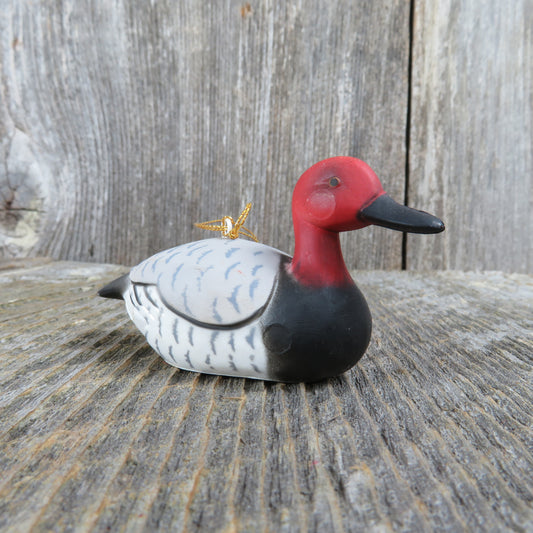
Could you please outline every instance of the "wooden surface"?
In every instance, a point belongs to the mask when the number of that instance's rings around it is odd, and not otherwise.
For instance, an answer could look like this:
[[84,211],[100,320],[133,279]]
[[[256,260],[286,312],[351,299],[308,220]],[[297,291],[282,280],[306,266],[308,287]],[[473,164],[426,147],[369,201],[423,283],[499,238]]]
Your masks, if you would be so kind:
[[492,0],[488,2],[408,0],[361,2],[346,0],[290,2],[228,0],[224,2],[118,1],[113,2],[0,0],[0,257],[48,256],[64,259],[135,264],[156,251],[205,236],[191,223],[239,213],[248,200],[255,203],[249,224],[263,242],[292,253],[290,201],[294,181],[312,163],[333,155],[354,155],[369,162],[393,197],[444,218],[448,232],[438,237],[409,236],[403,248],[401,234],[375,227],[344,237],[348,265],[353,268],[410,269],[492,269],[533,273],[533,197],[532,42],[533,6],[531,0]]
[[[0,181],[5,209],[0,212],[0,245],[3,256],[38,254],[57,258],[133,264],[162,249],[206,236],[191,224],[228,215],[236,217],[250,200],[255,203],[249,224],[263,242],[292,253],[291,194],[297,178],[309,165],[332,155],[358,155],[375,167],[393,197],[404,200],[409,2],[395,1],[384,9],[380,2],[354,3],[349,0],[292,2],[177,2],[92,2],[84,1],[44,2],[0,0],[1,77],[0,140],[6,164],[0,166]],[[347,256],[350,263],[361,267],[400,268],[402,235],[377,229],[365,231],[349,238],[356,243]]]
[[529,0],[478,2],[444,0],[438,2],[416,1],[414,32],[409,164],[409,202],[439,213],[448,225],[441,239],[408,237],[408,268],[485,269],[533,273],[533,96],[533,2]]
[[63,262],[4,264],[0,274],[0,531],[49,531],[531,531],[533,527],[533,388],[533,278],[524,275],[444,273],[358,272],[354,274],[370,305],[374,319],[373,339],[368,352],[355,369],[338,378],[312,385],[286,385],[194,374],[170,367],[154,354],[128,320],[122,302],[97,299],[95,289],[125,270],[120,267]]

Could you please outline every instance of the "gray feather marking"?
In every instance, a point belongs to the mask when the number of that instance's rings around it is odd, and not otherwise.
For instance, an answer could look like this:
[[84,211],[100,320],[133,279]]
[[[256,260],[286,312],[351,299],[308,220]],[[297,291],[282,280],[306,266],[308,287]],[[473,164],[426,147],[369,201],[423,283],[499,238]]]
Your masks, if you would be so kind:
[[259,283],[259,281],[260,280],[256,279],[250,284],[249,290],[249,294],[251,299],[253,300],[253,295]]
[[187,290],[187,286],[185,286],[183,291],[181,295],[182,297],[184,306],[187,314],[191,315],[189,316],[194,316],[194,315],[190,309],[187,302],[187,296],[186,292]]
[[185,359],[189,366],[193,369],[195,368],[191,361],[189,353],[191,352],[187,351],[185,355]]
[[197,251],[206,247],[208,245],[206,244],[202,244],[190,250],[187,254],[187,256],[190,256]]
[[210,342],[213,353],[216,355],[215,341],[219,333],[219,331],[213,331],[211,335]]
[[230,272],[241,263],[239,262],[237,262],[229,266],[225,272],[225,278],[227,281]]
[[225,256],[228,258],[234,253],[240,250],[239,249],[238,247],[233,247],[226,252]]
[[251,347],[253,349],[255,349],[254,344],[255,327],[253,328],[251,328],[249,335],[248,334],[245,338],[248,343]]
[[166,264],[168,264],[172,259],[183,253],[179,250],[169,255],[169,256],[165,261]]
[[181,269],[184,265],[184,263],[181,263],[174,273],[172,278],[172,282],[171,284],[173,289],[175,288],[175,284],[176,282],[177,276]]
[[215,298],[212,305],[213,311],[213,316],[216,321],[220,323],[222,323],[222,318],[218,312],[216,308],[217,304],[217,298]]
[[177,329],[178,327],[178,320],[176,319],[174,319],[172,331],[173,336],[176,343],[177,344],[179,344]]
[[237,312],[238,313],[240,313],[240,311],[236,297],[237,295],[238,290],[240,289],[241,285],[239,285],[234,288],[231,297],[227,298],[227,299],[233,306]]
[[196,264],[199,264],[202,259],[207,255],[213,252],[213,250],[209,250],[207,251],[200,255],[201,256],[197,259]]

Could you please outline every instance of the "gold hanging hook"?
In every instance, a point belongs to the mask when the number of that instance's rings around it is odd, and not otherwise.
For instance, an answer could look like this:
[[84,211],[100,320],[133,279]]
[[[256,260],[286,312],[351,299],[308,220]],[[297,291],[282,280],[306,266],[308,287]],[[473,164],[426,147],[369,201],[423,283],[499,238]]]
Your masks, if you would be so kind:
[[239,235],[243,235],[256,242],[259,242],[257,237],[249,230],[243,226],[244,223],[251,209],[252,204],[248,203],[243,211],[239,216],[236,222],[229,216],[224,216],[223,218],[204,222],[194,223],[195,226],[205,230],[216,231],[220,231],[225,238],[235,239],[239,237]]

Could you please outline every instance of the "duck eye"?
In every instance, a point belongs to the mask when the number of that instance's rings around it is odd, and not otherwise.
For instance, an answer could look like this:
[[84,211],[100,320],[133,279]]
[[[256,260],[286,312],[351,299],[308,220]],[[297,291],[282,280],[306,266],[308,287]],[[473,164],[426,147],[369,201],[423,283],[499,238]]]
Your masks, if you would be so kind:
[[331,177],[329,181],[329,186],[333,188],[337,187],[340,183],[340,180],[336,177]]

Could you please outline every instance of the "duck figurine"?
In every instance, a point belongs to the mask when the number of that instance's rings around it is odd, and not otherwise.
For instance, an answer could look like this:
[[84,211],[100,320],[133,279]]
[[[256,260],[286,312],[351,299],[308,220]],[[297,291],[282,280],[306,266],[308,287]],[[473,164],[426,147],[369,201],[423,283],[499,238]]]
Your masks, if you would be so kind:
[[99,291],[101,297],[123,299],[130,317],[149,343],[167,363],[188,371],[282,382],[313,382],[342,374],[356,364],[365,352],[371,337],[371,315],[364,297],[353,281],[345,265],[339,239],[339,232],[355,230],[374,224],[401,231],[417,233],[437,233],[444,230],[443,221],[429,214],[398,204],[385,193],[377,176],[365,162],[351,157],[333,157],[317,163],[304,172],[295,186],[292,201],[295,247],[294,258],[269,246],[248,240],[218,237],[189,243],[158,253],[131,269],[129,273],[111,282]]

